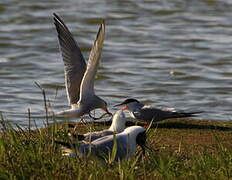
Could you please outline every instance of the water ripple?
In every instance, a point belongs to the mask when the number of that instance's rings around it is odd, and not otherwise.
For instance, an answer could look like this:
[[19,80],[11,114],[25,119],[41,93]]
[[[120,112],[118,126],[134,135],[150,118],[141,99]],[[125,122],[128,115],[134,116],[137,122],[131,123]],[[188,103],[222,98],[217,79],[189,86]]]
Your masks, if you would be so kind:
[[58,111],[68,107],[64,84],[63,63],[60,54],[55,30],[52,18],[53,12],[60,14],[70,28],[82,50],[85,57],[87,59],[100,22],[104,19],[106,20],[106,37],[102,57],[102,62],[97,75],[95,85],[97,94],[103,97],[112,105],[121,101],[128,97],[135,97],[147,103],[162,107],[169,106],[179,109],[202,110],[206,112],[202,115],[201,119],[226,120],[231,120],[231,95],[232,90],[231,69],[232,63],[230,54],[232,49],[231,26],[232,28],[231,17],[232,6],[230,0],[210,1],[182,1],[178,0],[168,1],[98,1],[94,0],[88,1],[76,1],[72,0],[64,1],[59,0],[47,1],[30,1],[25,0],[19,1],[11,0],[0,3],[1,26],[0,35],[0,78],[1,82],[0,91],[0,109],[10,121],[16,122],[27,125],[27,109],[30,108],[39,126],[43,125],[44,116],[43,99],[40,89],[35,85],[35,81],[41,84],[46,91],[47,97],[50,101],[53,110]]

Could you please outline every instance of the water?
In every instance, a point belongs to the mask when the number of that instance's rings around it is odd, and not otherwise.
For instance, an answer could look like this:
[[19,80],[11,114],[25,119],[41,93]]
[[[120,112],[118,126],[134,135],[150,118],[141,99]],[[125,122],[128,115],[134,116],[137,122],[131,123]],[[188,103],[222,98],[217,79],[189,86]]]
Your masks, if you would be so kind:
[[24,125],[28,124],[27,112],[29,107],[32,115],[38,126],[42,126],[44,117],[43,98],[40,90],[34,82],[39,82],[46,91],[54,112],[68,108],[68,104],[64,87],[63,63],[59,52],[57,38],[52,18],[52,12],[58,13],[65,21],[81,47],[83,54],[87,58],[100,23],[102,19],[106,19],[106,37],[102,57],[102,61],[95,84],[96,92],[108,102],[111,110],[115,110],[112,106],[128,97],[133,97],[146,103],[161,107],[174,107],[185,110],[202,110],[206,112],[199,119],[226,120],[232,120],[231,108],[232,104],[232,63],[231,59],[232,41],[232,2],[228,0],[197,0],[191,1],[175,0],[149,1],[135,0],[103,1],[93,0],[87,1],[65,0],[39,1],[25,0],[11,0],[0,3],[0,25],[0,110],[7,120]]

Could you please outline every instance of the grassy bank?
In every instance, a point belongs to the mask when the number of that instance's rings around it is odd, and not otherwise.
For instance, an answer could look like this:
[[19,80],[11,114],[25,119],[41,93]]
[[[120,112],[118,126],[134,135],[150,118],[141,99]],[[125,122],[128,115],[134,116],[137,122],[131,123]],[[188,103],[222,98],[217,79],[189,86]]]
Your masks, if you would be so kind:
[[[116,162],[104,162],[93,157],[87,158],[81,158],[77,157],[73,158],[65,157],[61,155],[60,146],[54,143],[54,139],[60,139],[67,140],[67,132],[74,129],[72,124],[56,124],[48,127],[49,128],[26,131],[19,128],[13,128],[8,124],[3,123],[2,126],[5,132],[1,134],[0,141],[0,179],[139,179],[232,179],[232,123],[228,122],[204,121],[185,119],[175,119],[161,122],[153,125],[148,136],[148,144],[152,149],[152,151],[147,151],[145,157],[138,155],[128,161]],[[91,128],[92,130],[106,128],[108,124],[97,123],[87,124],[78,124],[76,131],[81,132],[86,132]],[[128,126],[134,124],[128,122]]]

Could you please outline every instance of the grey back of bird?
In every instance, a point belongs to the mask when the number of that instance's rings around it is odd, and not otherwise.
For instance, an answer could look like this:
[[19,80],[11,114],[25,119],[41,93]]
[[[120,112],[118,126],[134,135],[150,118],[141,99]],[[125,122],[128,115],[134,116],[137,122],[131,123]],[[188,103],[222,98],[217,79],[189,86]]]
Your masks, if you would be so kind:
[[116,161],[118,159],[122,159],[126,157],[129,151],[128,139],[124,137],[126,136],[124,135],[120,135],[116,136],[106,136],[101,138],[94,141],[90,144],[82,144],[80,147],[80,152],[84,154],[87,154],[90,150],[91,152],[91,154],[101,158],[106,158],[113,153],[112,152],[114,144],[114,137],[117,144],[117,151],[115,157]]

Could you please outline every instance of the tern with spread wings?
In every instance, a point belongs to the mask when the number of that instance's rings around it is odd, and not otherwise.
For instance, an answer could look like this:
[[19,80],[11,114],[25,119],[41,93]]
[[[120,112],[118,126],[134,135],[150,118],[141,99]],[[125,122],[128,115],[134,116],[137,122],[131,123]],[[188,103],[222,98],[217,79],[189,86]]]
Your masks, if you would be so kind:
[[89,56],[88,64],[86,67],[86,63],[80,49],[77,44],[72,35],[65,24],[58,15],[54,13],[54,22],[58,35],[59,44],[61,53],[63,58],[64,66],[65,82],[67,95],[71,109],[59,112],[55,115],[67,117],[74,117],[78,118],[81,117],[85,114],[90,114],[90,111],[99,108],[103,109],[107,114],[111,114],[107,108],[107,104],[105,101],[95,94],[94,87],[94,79],[100,62],[105,32],[105,26],[104,21],[100,27],[97,36]]

